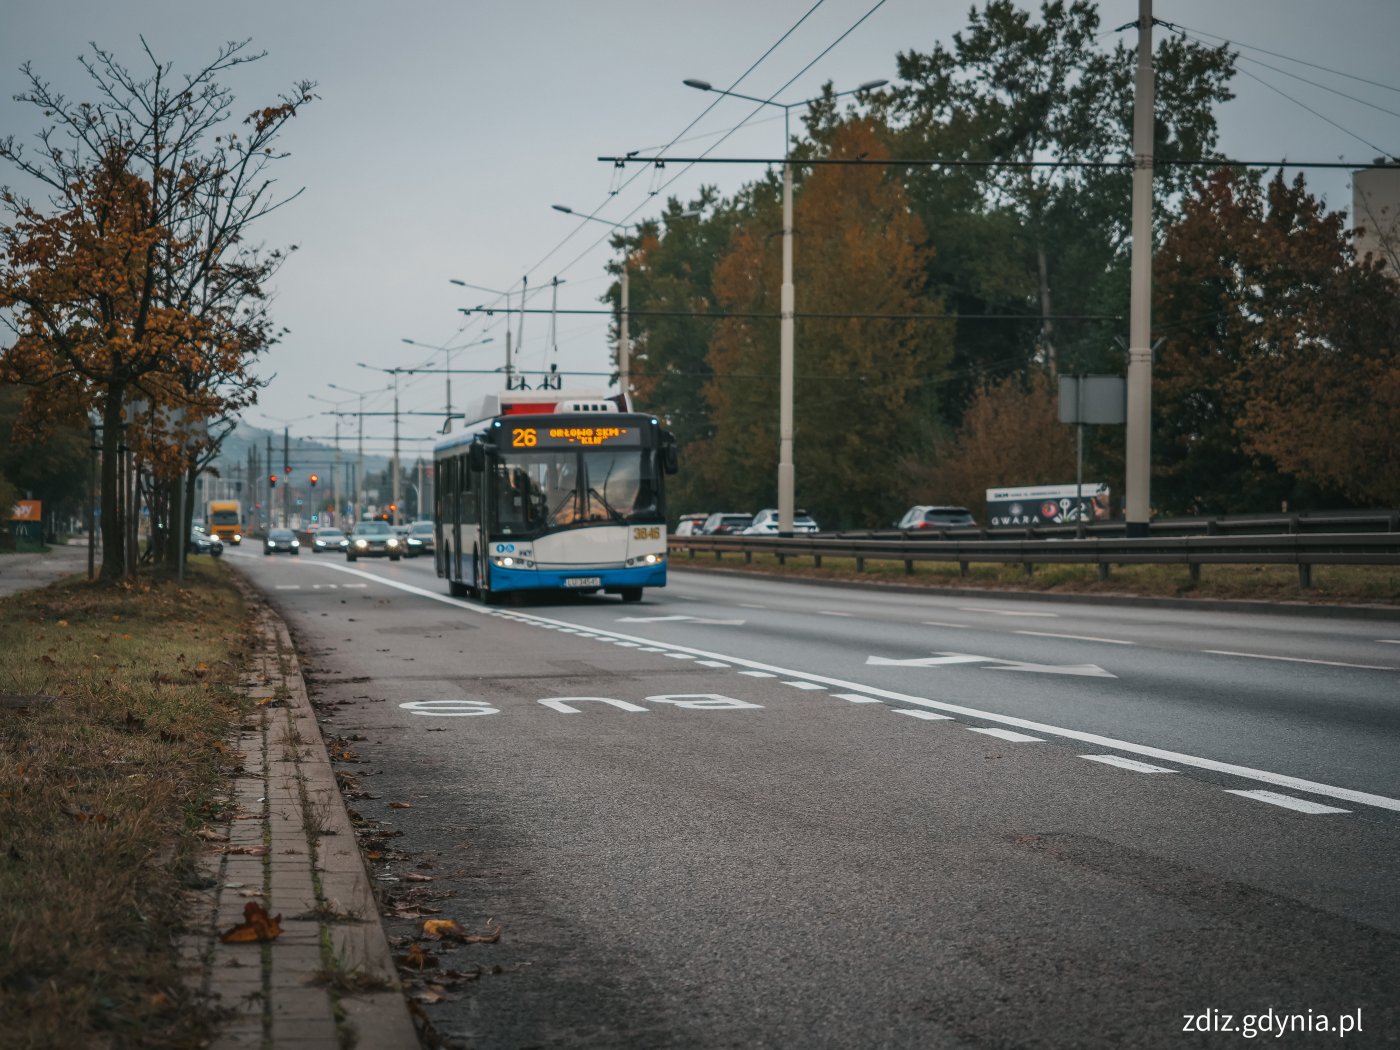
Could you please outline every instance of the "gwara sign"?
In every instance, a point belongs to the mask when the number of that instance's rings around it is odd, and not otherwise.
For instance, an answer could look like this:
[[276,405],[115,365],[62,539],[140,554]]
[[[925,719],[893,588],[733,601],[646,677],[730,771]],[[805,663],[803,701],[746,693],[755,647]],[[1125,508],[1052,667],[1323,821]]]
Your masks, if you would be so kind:
[[[1073,484],[986,489],[987,519],[991,527],[1072,524],[1082,519],[1086,522],[1106,520],[1111,516],[1110,491],[1106,485],[1086,482],[1081,488]],[[1082,503],[1078,498],[1082,491]]]

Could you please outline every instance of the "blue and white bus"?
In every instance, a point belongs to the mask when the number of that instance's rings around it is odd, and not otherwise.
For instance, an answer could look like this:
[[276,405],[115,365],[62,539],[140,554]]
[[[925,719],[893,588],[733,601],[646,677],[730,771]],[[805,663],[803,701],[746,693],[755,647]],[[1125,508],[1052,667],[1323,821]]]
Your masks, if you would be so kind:
[[488,399],[487,408],[495,412],[435,446],[436,566],[454,595],[473,595],[489,603],[510,592],[563,590],[568,592],[617,594],[626,602],[640,601],[645,588],[666,585],[667,544],[664,475],[676,473],[676,441],[651,415],[620,411],[620,399],[572,396],[545,391],[510,400],[510,394]]

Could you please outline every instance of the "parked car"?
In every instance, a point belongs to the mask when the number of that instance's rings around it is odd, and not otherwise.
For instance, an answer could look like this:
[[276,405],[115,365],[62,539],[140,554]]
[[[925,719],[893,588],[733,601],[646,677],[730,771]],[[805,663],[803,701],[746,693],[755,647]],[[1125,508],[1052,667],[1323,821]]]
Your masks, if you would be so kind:
[[731,512],[716,512],[709,515],[701,527],[697,530],[697,534],[706,535],[730,535],[739,534],[752,523],[754,517],[750,514]]
[[215,557],[221,556],[223,552],[223,544],[218,536],[206,533],[197,528],[190,533],[188,548],[188,553],[199,554],[208,554]]
[[324,527],[314,532],[312,548],[314,553],[320,553],[326,551],[337,553],[343,552],[349,545],[349,540],[341,530],[331,527]]
[[404,553],[409,557],[415,557],[421,554],[432,554],[435,549],[435,524],[430,521],[417,521],[408,526],[404,539],[405,543]]
[[677,536],[686,536],[698,534],[703,524],[708,517],[707,513],[693,513],[681,515],[674,533]]
[[374,520],[357,523],[349,538],[349,545],[345,548],[348,561],[354,561],[359,557],[387,557],[392,561],[398,561],[402,555],[402,548],[399,539],[387,522]]
[[[757,535],[776,535],[779,531],[779,510],[770,508],[762,510],[755,516],[751,524],[743,530],[744,534]],[[819,532],[819,527],[806,510],[794,510],[793,528],[794,534]]]
[[299,554],[300,543],[292,529],[278,528],[269,530],[263,549],[265,556],[284,552],[295,556]]
[[905,530],[928,529],[977,528],[977,521],[968,509],[958,506],[919,505],[911,508],[896,524],[896,528]]

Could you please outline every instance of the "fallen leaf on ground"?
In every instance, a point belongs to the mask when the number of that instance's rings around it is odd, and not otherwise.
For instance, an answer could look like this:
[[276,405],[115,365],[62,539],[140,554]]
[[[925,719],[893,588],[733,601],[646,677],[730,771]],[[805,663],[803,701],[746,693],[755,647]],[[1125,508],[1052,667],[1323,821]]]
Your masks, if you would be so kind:
[[260,845],[242,845],[238,846],[225,846],[218,851],[225,854],[231,854],[257,856],[264,856],[267,852],[267,847]]
[[222,934],[221,941],[227,943],[259,942],[274,940],[282,931],[280,925],[281,913],[274,917],[268,915],[261,905],[254,901],[250,901],[244,905],[245,921]]
[[434,967],[438,966],[438,960],[419,945],[413,944],[409,948],[405,955],[399,957],[397,961],[402,966],[415,968],[420,971],[426,967]]
[[432,877],[412,872],[407,872],[402,875],[403,881],[410,882],[430,882],[434,881]]
[[199,837],[207,841],[216,842],[225,842],[229,841],[229,835],[207,827],[202,827],[194,834]]
[[465,943],[496,943],[500,939],[502,927],[498,926],[492,929],[488,920],[488,930],[483,933],[470,933],[455,920],[449,919],[440,919],[436,920],[425,920],[422,927],[423,935],[431,939],[450,939]]
[[407,809],[412,808],[411,803],[396,801],[392,801],[388,803],[388,807],[394,809]]

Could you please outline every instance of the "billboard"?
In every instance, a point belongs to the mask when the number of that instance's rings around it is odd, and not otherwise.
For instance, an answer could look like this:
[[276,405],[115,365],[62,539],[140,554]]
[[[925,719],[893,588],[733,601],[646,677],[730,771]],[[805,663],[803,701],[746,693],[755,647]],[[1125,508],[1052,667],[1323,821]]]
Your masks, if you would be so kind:
[[1086,482],[1082,487],[1082,509],[1075,499],[1081,488],[1073,484],[986,489],[986,514],[989,527],[1025,526],[1071,524],[1083,520],[1087,522],[1105,521],[1111,517],[1110,489],[1106,485]]
[[40,522],[42,518],[42,501],[36,500],[20,500],[14,504],[10,516],[10,520],[18,522]]

